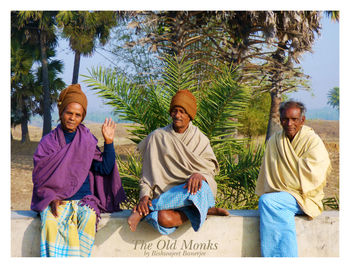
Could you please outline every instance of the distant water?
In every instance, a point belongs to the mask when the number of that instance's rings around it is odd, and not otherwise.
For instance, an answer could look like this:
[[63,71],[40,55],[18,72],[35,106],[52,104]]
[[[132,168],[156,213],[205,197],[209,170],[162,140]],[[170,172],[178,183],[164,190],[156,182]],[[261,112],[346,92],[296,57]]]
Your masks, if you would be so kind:
[[306,114],[306,118],[309,119],[329,120],[339,120],[339,111],[330,107],[323,107],[325,108],[317,109],[313,109],[307,110]]
[[[106,117],[108,118],[112,118],[114,122],[119,123],[131,123],[131,121],[122,120],[118,115],[116,115],[112,112],[102,112],[96,111],[90,112],[88,111],[87,115],[84,120],[85,123],[103,123]],[[43,123],[42,117],[37,115],[31,119],[30,124],[30,125],[38,127],[42,127]],[[57,126],[59,118],[58,115],[57,111],[56,111],[52,113],[52,125],[53,127]]]
[[[325,107],[320,109],[313,109],[307,110],[306,115],[306,119],[333,120],[339,120],[339,114],[338,110],[333,109],[329,107]],[[117,115],[113,114],[113,112],[107,111],[89,111],[86,117],[83,122],[90,123],[103,123],[106,117],[110,117],[117,123],[131,123],[131,121],[127,121],[123,120]],[[30,125],[40,127],[42,127],[42,119],[40,116],[36,116],[31,119]],[[58,114],[55,110],[52,114],[52,125],[55,126],[58,124]]]

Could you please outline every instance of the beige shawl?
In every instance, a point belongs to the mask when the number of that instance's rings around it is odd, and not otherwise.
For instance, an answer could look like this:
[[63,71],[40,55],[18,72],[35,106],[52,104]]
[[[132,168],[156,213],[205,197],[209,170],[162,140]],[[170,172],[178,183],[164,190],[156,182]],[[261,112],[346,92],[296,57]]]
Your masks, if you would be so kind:
[[208,139],[199,129],[190,122],[189,126],[183,134],[177,133],[173,130],[172,124],[154,131],[138,144],[138,148],[143,157],[143,161],[142,176],[140,180],[140,198],[146,195],[155,198],[160,194],[168,190],[172,187],[184,183],[194,173],[199,173],[205,177],[215,197],[217,190],[217,186],[214,177],[219,171],[219,166]]
[[331,169],[328,153],[320,137],[315,133],[313,129],[307,126],[303,126],[290,143],[283,130],[272,136],[268,142],[258,178],[256,189],[256,194],[260,196],[265,193],[281,191],[287,192],[293,195],[304,212],[312,218],[318,216],[323,210],[322,200],[324,196],[323,189],[326,182],[326,178]]

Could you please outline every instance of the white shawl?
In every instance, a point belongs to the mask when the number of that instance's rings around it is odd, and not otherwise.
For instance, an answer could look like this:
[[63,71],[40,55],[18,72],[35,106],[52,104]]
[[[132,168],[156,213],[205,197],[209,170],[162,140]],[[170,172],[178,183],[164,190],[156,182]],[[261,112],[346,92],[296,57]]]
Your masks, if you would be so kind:
[[204,176],[210,187],[215,198],[217,190],[217,185],[213,177],[219,172],[219,166],[217,160],[211,147],[208,139],[199,129],[190,122],[189,126],[184,133],[176,133],[173,129],[172,124],[154,131],[138,144],[138,148],[143,157],[143,161],[142,176],[140,180],[140,198],[147,195],[154,199],[160,194],[168,190],[172,187],[184,183],[194,173],[199,173]]
[[304,125],[291,142],[282,130],[272,136],[268,142],[258,178],[256,189],[256,194],[261,195],[265,193],[280,191],[284,191],[293,195],[304,212],[312,218],[318,216],[323,210],[322,200],[324,196],[323,189],[326,182],[326,178],[331,170],[330,160],[326,149],[320,137],[315,133],[313,129]]

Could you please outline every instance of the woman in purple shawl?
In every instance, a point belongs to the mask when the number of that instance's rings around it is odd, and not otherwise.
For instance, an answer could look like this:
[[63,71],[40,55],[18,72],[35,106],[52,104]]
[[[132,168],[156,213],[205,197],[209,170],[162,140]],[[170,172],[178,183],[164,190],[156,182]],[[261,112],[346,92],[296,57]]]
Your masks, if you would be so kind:
[[81,124],[86,114],[87,104],[87,99],[79,84],[74,84],[63,90],[59,96],[58,105],[60,119],[61,123],[53,130],[42,138],[34,155],[33,190],[31,209],[40,213],[41,221],[41,257],[90,256],[95,237],[97,224],[101,213],[120,211],[119,204],[126,199],[115,161],[115,153],[113,143],[116,124],[110,119],[105,121],[102,127],[102,134],[105,141],[103,154],[97,146],[97,140],[91,133],[88,128]]

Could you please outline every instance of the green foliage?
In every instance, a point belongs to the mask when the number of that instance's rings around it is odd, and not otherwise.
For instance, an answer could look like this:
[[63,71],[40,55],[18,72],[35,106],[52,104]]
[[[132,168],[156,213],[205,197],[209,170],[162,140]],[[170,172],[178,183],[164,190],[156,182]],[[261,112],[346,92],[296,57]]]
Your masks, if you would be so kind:
[[[21,124],[22,132],[22,143],[29,137],[27,124],[34,115],[38,114],[43,115],[44,111],[44,103],[43,84],[44,84],[42,64],[38,66],[35,63],[40,61],[41,58],[38,40],[39,32],[38,28],[40,23],[36,19],[43,18],[42,24],[46,20],[51,19],[50,14],[37,12],[12,12],[11,15],[11,125]],[[48,42],[46,49],[46,59],[45,64],[47,72],[47,79],[50,86],[47,100],[49,105],[48,108],[52,108],[52,104],[56,101],[59,90],[65,87],[65,83],[58,76],[62,73],[63,67],[62,62],[51,59],[56,56],[53,47],[53,43]]]
[[115,26],[117,22],[116,11],[59,11],[56,17],[58,27],[61,28],[63,37],[69,40],[69,44],[72,50],[76,52],[77,51],[86,56],[91,56],[96,48],[96,43],[98,42],[103,45],[108,41],[110,33],[110,29]]
[[339,200],[338,196],[333,196],[335,197],[326,198],[322,200],[324,208],[328,207],[333,210],[339,210]]
[[125,209],[132,209],[137,203],[139,199],[139,179],[141,176],[142,164],[142,160],[139,154],[135,154],[133,155],[129,154],[124,160],[118,155],[116,160],[118,165],[119,172],[128,201],[122,206]]
[[93,90],[97,90],[99,95],[105,99],[107,105],[111,105],[114,109],[115,113],[119,113],[121,120],[131,121],[137,123],[132,126],[131,133],[136,137],[132,140],[137,143],[155,129],[170,123],[170,117],[165,107],[169,102],[166,93],[163,94],[161,87],[151,83],[143,87],[129,82],[126,78],[120,75],[118,77],[115,72],[110,69],[99,68],[90,70],[90,77],[83,81]]
[[269,119],[270,105],[271,101],[270,98],[270,94],[267,92],[265,92],[260,94],[256,94],[252,96],[248,106],[242,117],[240,118],[239,122],[241,123],[241,127],[239,129],[239,133],[250,138],[255,137],[266,134],[267,128],[267,124]]
[[220,163],[220,174],[216,179],[218,186],[217,206],[229,209],[257,209],[258,201],[258,197],[255,193],[255,187],[264,151],[264,147],[262,146],[252,144],[248,144],[238,155],[229,152],[223,155],[221,159],[218,159]]
[[330,106],[339,110],[339,87],[334,87],[333,89],[329,90],[328,96],[328,100],[327,104],[331,105]]
[[224,151],[233,150],[241,145],[238,140],[232,136],[237,133],[237,129],[241,126],[237,119],[241,117],[248,104],[249,96],[249,92],[247,88],[240,86],[237,82],[238,78],[237,71],[227,67],[223,67],[222,73],[217,75],[211,79],[212,81],[209,87],[205,87],[200,91],[199,102],[199,112],[194,122],[210,140],[214,150],[219,151]]

